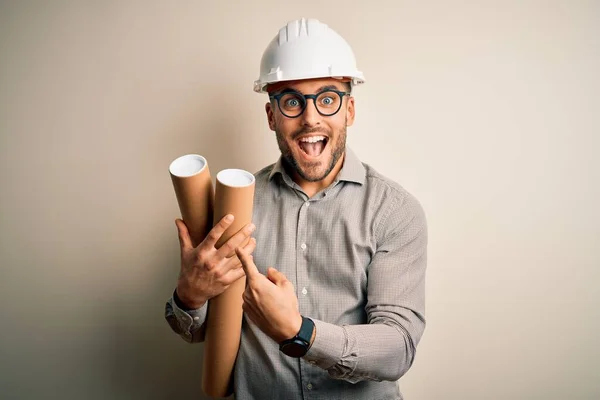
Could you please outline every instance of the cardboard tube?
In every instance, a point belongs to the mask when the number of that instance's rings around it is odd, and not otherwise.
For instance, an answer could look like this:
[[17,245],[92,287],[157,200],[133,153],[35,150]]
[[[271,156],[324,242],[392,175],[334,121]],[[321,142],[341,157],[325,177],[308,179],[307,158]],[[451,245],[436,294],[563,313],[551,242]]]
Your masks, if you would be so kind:
[[[231,378],[239,347],[242,321],[242,297],[245,287],[245,277],[242,277],[230,286],[226,291],[210,300],[208,306],[207,325],[205,341],[202,386],[204,393],[213,397],[225,397],[231,394],[232,385]],[[217,173],[215,196],[214,225],[227,214],[233,214],[235,218],[233,223],[224,233],[216,245],[217,249],[244,226],[252,221],[255,180],[253,175],[247,171],[236,169],[227,169]],[[236,256],[234,252],[227,256]],[[247,244],[246,240],[243,245]]]
[[176,159],[169,165],[169,170],[182,217],[189,231],[194,246],[197,246],[206,236],[212,227],[214,191],[207,161],[204,157],[194,154],[187,154]]

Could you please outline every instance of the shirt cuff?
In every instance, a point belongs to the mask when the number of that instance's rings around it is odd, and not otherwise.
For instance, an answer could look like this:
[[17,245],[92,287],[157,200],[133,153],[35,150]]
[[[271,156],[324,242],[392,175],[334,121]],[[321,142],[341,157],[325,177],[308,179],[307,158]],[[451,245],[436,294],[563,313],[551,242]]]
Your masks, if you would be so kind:
[[345,328],[318,320],[313,320],[316,331],[315,338],[311,347],[303,358],[311,364],[316,365],[326,370],[337,364],[342,359],[345,344],[347,340]]
[[208,301],[201,307],[197,309],[187,310],[187,311],[180,308],[174,298],[173,296],[170,300],[173,310],[173,312],[178,322],[181,329],[184,333],[190,333],[198,329],[205,321],[207,313]]

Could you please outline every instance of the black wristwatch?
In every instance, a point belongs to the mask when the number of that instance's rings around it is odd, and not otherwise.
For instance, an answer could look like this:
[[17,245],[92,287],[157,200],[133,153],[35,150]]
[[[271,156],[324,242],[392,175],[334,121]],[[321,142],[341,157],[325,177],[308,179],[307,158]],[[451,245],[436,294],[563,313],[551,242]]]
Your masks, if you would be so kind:
[[298,358],[304,356],[308,352],[314,328],[314,322],[310,319],[302,316],[302,323],[299,331],[293,338],[282,341],[279,345],[279,350],[288,356]]

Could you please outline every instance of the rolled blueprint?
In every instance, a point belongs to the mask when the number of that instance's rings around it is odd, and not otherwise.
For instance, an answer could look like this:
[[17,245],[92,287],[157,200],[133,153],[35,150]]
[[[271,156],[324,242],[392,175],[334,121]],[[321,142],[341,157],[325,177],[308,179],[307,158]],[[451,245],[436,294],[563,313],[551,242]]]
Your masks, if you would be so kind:
[[214,193],[211,176],[206,159],[200,155],[194,154],[187,154],[176,159],[170,164],[169,169],[179,207],[183,220],[189,231],[193,245],[196,246],[203,241],[205,237],[213,226],[213,207]]
[[[207,326],[205,339],[202,388],[205,394],[214,397],[225,397],[231,394],[231,376],[239,348],[242,319],[242,295],[244,291],[246,278],[242,277],[231,285],[226,291],[210,300],[208,304]],[[218,172],[216,180],[214,215],[214,225],[227,214],[235,215],[234,222],[224,233],[216,245],[217,249],[232,236],[252,220],[255,180],[253,175],[246,171],[238,169],[228,169]],[[237,257],[233,251],[228,256]],[[247,245],[247,240],[241,245]]]

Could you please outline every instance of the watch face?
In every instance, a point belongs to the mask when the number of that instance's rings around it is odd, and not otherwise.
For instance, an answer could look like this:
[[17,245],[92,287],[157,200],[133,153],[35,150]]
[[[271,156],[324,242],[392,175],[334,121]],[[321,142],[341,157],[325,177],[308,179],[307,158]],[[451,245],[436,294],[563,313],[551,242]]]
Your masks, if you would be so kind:
[[281,351],[288,356],[298,358],[304,356],[308,350],[308,346],[300,340],[296,340],[286,343],[281,346]]

